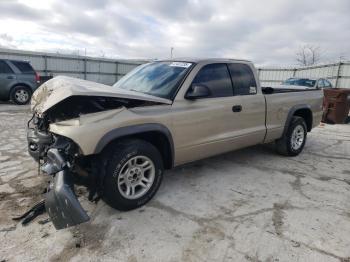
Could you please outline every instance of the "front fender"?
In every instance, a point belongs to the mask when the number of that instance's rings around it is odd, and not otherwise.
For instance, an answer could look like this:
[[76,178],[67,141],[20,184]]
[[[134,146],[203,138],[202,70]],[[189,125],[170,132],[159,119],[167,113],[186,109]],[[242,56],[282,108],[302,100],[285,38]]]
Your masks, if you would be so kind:
[[111,142],[116,139],[121,138],[127,136],[141,134],[147,132],[158,132],[163,134],[167,138],[170,148],[171,154],[171,158],[173,161],[174,157],[174,145],[172,136],[168,128],[165,126],[161,124],[157,123],[149,123],[145,124],[140,124],[117,128],[110,131],[105,134],[98,142],[94,151],[94,155],[99,153]]

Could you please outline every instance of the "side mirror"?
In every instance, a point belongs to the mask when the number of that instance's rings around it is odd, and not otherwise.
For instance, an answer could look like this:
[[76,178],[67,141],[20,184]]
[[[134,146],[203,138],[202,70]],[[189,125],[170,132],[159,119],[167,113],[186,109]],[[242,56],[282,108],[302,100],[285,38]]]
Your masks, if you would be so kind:
[[188,99],[192,100],[200,98],[208,97],[212,94],[211,93],[209,89],[206,85],[197,84],[193,84],[185,96],[186,99]]

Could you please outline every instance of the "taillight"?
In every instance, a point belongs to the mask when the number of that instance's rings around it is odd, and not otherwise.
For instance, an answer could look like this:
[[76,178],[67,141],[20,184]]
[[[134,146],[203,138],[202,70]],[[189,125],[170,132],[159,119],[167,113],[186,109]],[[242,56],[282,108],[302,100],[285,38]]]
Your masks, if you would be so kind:
[[40,76],[36,71],[35,73],[35,81],[38,83],[40,83]]

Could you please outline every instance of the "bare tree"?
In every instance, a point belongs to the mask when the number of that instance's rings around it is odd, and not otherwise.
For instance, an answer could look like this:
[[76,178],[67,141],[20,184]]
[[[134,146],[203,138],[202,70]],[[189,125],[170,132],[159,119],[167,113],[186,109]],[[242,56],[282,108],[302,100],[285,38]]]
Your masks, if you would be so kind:
[[319,46],[309,45],[305,45],[300,47],[296,54],[296,59],[299,64],[304,66],[308,66],[317,64],[320,60],[322,56],[320,47]]

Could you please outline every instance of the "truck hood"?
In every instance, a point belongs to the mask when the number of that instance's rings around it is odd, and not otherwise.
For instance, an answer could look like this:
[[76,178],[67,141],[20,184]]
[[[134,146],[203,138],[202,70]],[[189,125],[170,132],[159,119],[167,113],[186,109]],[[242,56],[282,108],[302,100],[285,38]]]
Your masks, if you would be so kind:
[[97,83],[90,81],[69,77],[63,76],[57,76],[41,85],[33,94],[31,101],[31,110],[40,116],[55,105],[69,97],[76,96],[92,96],[111,97],[136,100],[153,102],[167,104],[171,104],[173,101],[146,94],[140,92],[132,91]]

